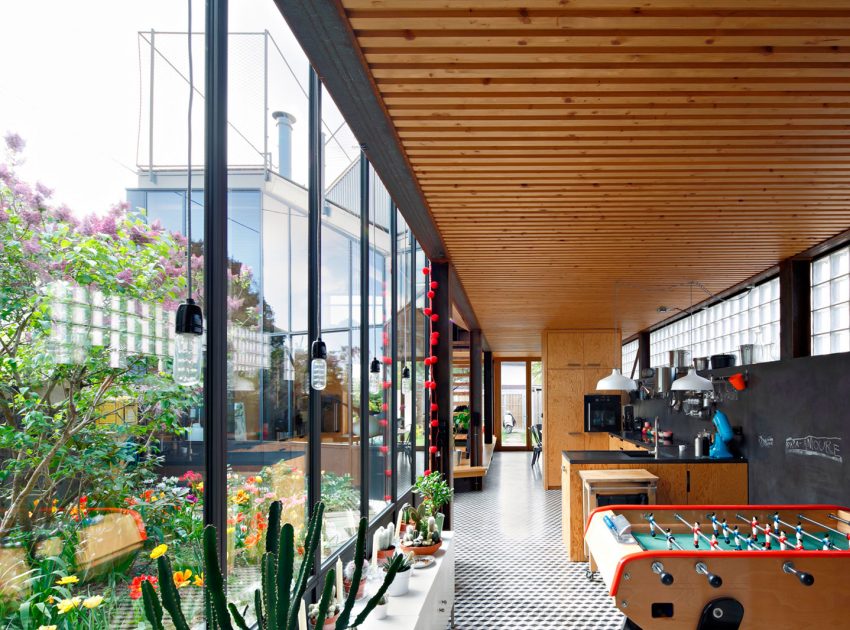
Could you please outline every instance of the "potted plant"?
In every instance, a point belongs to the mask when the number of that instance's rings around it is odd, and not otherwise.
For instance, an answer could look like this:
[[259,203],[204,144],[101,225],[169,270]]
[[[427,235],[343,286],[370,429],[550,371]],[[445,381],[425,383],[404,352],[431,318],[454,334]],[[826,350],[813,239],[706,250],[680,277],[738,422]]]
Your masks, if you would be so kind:
[[442,543],[441,535],[434,517],[428,515],[427,509],[424,503],[417,508],[406,507],[404,517],[407,523],[405,530],[400,542],[401,549],[405,552],[410,552],[416,555],[429,555],[435,553],[440,547]]
[[[413,561],[413,553],[398,554],[403,560],[397,561],[398,567],[395,580],[390,585],[386,593],[391,596],[401,596],[406,595],[409,591],[409,583]],[[385,573],[388,572],[391,562],[386,562],[382,567]]]
[[425,508],[428,516],[433,516],[437,522],[438,529],[441,534],[444,520],[444,515],[439,512],[440,508],[450,502],[453,497],[453,490],[443,478],[442,473],[435,471],[427,475],[419,476],[414,486],[414,490],[422,499],[422,504]]
[[[353,578],[356,572],[356,564],[352,559],[345,567],[343,573],[343,584],[346,595],[351,591]],[[357,588],[356,595],[356,599],[359,599],[363,597],[366,581],[366,577],[369,565],[368,561],[364,559],[362,562],[359,582]]]
[[468,408],[464,408],[455,413],[453,418],[454,430],[455,433],[468,433],[470,421],[470,412]]
[[376,531],[373,540],[373,560],[377,566],[393,556],[396,548],[393,544],[393,539],[394,529],[390,523],[385,527],[379,527]]
[[[321,628],[334,628],[342,608],[337,603],[332,602],[329,606],[322,624]],[[308,616],[311,626],[318,630],[316,625],[320,612],[320,603],[310,604],[308,608]]]
[[385,619],[388,614],[388,606],[389,596],[385,594],[379,598],[378,603],[375,609],[374,614],[374,619]]

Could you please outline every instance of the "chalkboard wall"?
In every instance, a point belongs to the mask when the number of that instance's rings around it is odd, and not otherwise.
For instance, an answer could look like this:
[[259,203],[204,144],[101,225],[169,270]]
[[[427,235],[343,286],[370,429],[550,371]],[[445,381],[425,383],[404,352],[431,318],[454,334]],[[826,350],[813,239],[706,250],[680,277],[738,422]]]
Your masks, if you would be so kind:
[[[725,412],[733,426],[742,427],[743,435],[736,438],[734,449],[749,460],[749,494],[751,503],[831,503],[850,506],[850,469],[846,460],[850,455],[843,452],[843,444],[850,444],[850,353],[837,354],[767,363],[710,372],[717,377],[747,370],[749,382],[746,390],[737,393],[727,385],[717,385],[716,389],[723,399],[717,407]],[[635,416],[651,419],[658,415],[661,428],[674,431],[674,438],[686,440],[692,444],[696,433],[704,429],[714,432],[712,421],[692,418],[673,411],[664,400],[635,401]]]

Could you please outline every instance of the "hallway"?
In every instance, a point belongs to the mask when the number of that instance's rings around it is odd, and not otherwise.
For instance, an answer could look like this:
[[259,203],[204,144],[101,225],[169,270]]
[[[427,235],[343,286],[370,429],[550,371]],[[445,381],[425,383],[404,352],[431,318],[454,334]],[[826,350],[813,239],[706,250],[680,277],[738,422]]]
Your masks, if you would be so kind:
[[543,491],[539,472],[535,475],[529,467],[531,452],[500,452],[495,455],[482,492],[458,493],[455,504],[456,554],[456,629],[464,630],[620,630],[623,618],[615,609],[601,581],[588,582],[585,577],[586,563],[569,563],[562,543],[560,522],[561,490]]

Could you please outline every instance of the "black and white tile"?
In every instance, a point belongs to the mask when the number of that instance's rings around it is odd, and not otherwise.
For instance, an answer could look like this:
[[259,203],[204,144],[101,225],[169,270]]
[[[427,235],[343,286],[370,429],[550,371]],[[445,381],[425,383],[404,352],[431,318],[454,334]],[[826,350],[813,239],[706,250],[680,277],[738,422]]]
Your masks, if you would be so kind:
[[616,609],[598,577],[592,583],[585,578],[587,563],[569,562],[561,539],[561,490],[544,491],[539,473],[534,474],[530,467],[530,453],[502,452],[495,455],[482,492],[465,492],[457,495],[454,507],[455,550],[456,630],[621,630],[624,618]]

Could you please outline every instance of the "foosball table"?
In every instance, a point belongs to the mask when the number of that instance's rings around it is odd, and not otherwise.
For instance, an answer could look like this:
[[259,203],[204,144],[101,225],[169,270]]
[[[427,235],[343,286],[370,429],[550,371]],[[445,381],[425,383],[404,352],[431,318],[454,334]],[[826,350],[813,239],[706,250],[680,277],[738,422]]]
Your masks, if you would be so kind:
[[588,518],[585,537],[592,569],[599,572],[618,608],[626,617],[623,630],[683,629],[694,630],[742,630],[824,628],[850,628],[850,508],[818,505],[700,506],[625,505],[597,508]]

